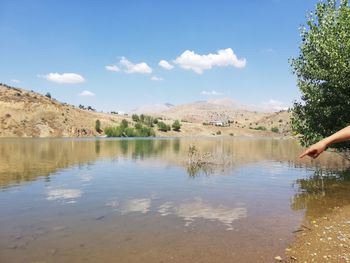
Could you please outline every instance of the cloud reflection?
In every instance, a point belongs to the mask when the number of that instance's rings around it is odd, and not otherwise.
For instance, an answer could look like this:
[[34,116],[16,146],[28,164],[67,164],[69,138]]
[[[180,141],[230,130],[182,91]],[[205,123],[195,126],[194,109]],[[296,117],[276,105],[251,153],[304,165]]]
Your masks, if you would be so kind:
[[126,214],[132,212],[140,212],[144,214],[150,211],[151,203],[151,199],[147,198],[142,198],[144,199],[131,199],[122,204],[120,210],[122,214]]
[[172,202],[167,202],[163,204],[159,207],[159,212],[162,216],[173,215],[183,218],[186,222],[185,226],[189,225],[196,219],[200,219],[200,218],[212,221],[218,221],[222,223],[227,226],[227,230],[233,230],[232,223],[236,220],[247,216],[247,209],[242,207],[230,208],[220,205],[216,207],[204,202],[199,198],[195,198],[195,200],[183,203],[177,205]]
[[[173,202],[166,202],[158,207],[158,211],[162,216],[175,215],[186,221],[185,226],[188,226],[197,219],[203,219],[211,221],[217,221],[227,226],[226,230],[233,230],[232,222],[236,220],[247,217],[247,209],[243,207],[245,204],[238,204],[242,207],[230,208],[222,205],[214,206],[209,203],[204,201],[200,198],[195,198],[193,200],[176,204]],[[152,204],[153,197],[149,198],[129,199],[120,203],[116,199],[105,204],[110,207],[119,212],[123,215],[133,212],[137,212],[145,214],[149,212]]]
[[56,189],[54,190],[50,190],[47,194],[47,200],[68,200],[67,203],[74,203],[77,201],[73,200],[82,196],[82,191],[78,189]]

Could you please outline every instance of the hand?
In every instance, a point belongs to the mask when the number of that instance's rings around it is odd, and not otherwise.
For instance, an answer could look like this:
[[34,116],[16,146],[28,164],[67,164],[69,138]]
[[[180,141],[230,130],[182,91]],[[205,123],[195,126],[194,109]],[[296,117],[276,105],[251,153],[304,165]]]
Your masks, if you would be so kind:
[[307,155],[315,159],[316,158],[326,149],[327,145],[327,144],[322,141],[319,142],[311,146],[304,151],[299,157],[300,158],[302,158]]

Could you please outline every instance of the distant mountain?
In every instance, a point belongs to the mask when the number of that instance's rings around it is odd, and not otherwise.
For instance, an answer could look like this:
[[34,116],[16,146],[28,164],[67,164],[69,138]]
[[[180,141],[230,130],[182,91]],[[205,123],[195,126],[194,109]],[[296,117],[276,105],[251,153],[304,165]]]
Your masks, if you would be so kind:
[[[276,110],[268,110],[252,105],[244,105],[237,101],[228,98],[220,99],[202,101],[198,101],[191,103],[184,104],[172,107],[157,114],[167,119],[177,119],[189,122],[200,123],[217,121],[230,122],[234,122],[242,127],[253,127],[259,124],[256,123],[267,122],[270,118],[270,116],[276,116]],[[289,120],[290,115],[287,111],[286,114],[277,114],[286,124]]]
[[158,113],[166,118],[184,120],[192,122],[199,122],[222,121],[227,121],[231,120],[236,119],[238,114],[244,113],[244,115],[249,114],[248,108],[238,102],[231,99],[215,99],[217,100],[198,101],[191,103],[184,104],[172,107],[162,111]]
[[[273,114],[277,111],[266,107],[265,108],[253,105],[245,105],[235,100],[228,98],[224,98],[222,99],[216,99],[199,101],[178,105],[175,106],[169,103],[162,104],[146,105],[140,107],[132,111],[131,114],[147,114],[160,116],[166,119],[176,119],[189,122],[198,123],[218,121],[228,122],[228,121],[237,123],[243,127],[255,126],[262,121],[268,120],[270,116],[276,116]],[[284,114],[280,117],[287,122],[289,118],[289,113]]]
[[170,103],[165,103],[163,104],[153,104],[143,105],[131,111],[130,114],[148,114],[152,115],[161,113],[162,112],[166,111],[174,107],[174,105]]

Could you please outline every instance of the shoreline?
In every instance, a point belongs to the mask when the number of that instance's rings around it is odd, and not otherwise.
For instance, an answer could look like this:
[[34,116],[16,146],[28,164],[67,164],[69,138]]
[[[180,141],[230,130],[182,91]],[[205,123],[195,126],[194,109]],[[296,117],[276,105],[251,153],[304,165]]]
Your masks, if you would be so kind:
[[285,258],[280,262],[350,262],[350,205],[344,205],[346,206],[330,208],[328,212],[324,215],[316,218],[306,217],[303,224],[301,226],[296,232],[294,240],[288,248],[286,248]]
[[196,135],[183,135],[175,136],[173,134],[169,135],[142,137],[117,137],[95,136],[49,136],[45,137],[31,136],[0,136],[0,140],[3,139],[129,139],[127,140],[134,139],[167,139],[188,138],[206,138],[210,139],[217,138],[256,138],[279,139],[297,139],[293,136],[289,135],[263,135],[258,134],[226,135],[202,135],[204,134]]

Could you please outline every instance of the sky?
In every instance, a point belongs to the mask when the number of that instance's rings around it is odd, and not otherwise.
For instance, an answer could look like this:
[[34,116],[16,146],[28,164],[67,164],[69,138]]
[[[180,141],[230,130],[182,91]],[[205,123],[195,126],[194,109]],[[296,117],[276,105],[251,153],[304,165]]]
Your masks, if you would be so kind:
[[202,100],[229,98],[248,105],[262,105],[276,109],[290,106],[294,100],[300,100],[300,94],[287,59],[298,56],[300,40],[299,27],[305,23],[307,14],[315,8],[316,0],[252,0],[248,1],[234,0],[103,0],[99,1],[67,0],[0,0],[0,82],[45,94],[49,91],[52,96],[60,101],[75,105],[84,104],[103,111],[129,111],[142,105],[169,103],[176,105]]

